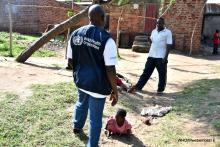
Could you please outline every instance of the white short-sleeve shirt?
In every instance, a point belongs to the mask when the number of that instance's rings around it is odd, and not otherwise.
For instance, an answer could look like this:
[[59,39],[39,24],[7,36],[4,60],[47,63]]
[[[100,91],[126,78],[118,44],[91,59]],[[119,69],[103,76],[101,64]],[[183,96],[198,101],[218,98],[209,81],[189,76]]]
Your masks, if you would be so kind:
[[153,30],[150,37],[151,41],[152,41],[149,53],[149,57],[158,58],[164,58],[166,54],[166,52],[167,44],[171,45],[173,43],[172,38],[172,34],[170,30],[166,28],[163,30],[158,32],[157,28]]
[[[111,38],[109,38],[106,43],[105,48],[103,54],[104,59],[106,67],[107,66],[113,66],[117,64],[117,47],[115,41]],[[108,95],[104,95],[92,92],[82,89],[79,89],[82,91],[94,97],[99,98],[104,98]],[[67,58],[73,59],[72,58],[72,49],[70,44],[70,40],[69,39],[67,50]]]

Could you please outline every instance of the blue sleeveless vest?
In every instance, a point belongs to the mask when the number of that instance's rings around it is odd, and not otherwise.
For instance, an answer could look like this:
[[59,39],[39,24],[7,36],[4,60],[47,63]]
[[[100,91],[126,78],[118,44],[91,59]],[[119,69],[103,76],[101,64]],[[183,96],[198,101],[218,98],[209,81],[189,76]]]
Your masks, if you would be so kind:
[[103,29],[93,25],[88,25],[80,28],[73,32],[73,34],[71,38],[71,43],[72,53],[73,65],[75,65],[73,68],[73,73],[74,81],[77,87],[82,89],[85,90],[96,93],[105,95],[109,95],[111,92],[111,87],[110,83],[107,78],[106,69],[103,54],[107,40],[110,38],[110,34]]

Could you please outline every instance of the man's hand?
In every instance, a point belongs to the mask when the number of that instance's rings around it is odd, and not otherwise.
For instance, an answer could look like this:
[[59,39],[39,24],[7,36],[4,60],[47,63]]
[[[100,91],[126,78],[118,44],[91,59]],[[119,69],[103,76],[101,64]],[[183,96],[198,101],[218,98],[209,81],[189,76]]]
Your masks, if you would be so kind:
[[106,70],[107,76],[112,88],[112,92],[110,96],[110,101],[112,101],[111,105],[113,106],[116,105],[116,104],[118,100],[118,94],[116,82],[116,73],[115,66],[106,66]]
[[112,92],[110,96],[110,101],[112,101],[111,106],[115,106],[117,104],[118,100],[118,93],[116,92]]
[[162,63],[165,64],[169,63],[168,62],[168,60],[166,59],[162,59]]
[[172,48],[172,44],[167,44],[166,53],[165,52],[165,57],[164,57],[162,62],[165,64],[166,63],[168,63],[168,58],[169,52]]

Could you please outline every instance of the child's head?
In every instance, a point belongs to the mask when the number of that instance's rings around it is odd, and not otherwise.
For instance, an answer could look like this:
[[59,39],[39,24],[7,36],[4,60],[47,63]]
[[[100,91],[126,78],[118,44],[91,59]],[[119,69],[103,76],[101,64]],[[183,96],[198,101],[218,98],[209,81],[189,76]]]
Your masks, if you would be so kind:
[[126,110],[122,109],[118,109],[116,116],[116,120],[118,125],[123,125],[125,120],[126,114],[127,114]]

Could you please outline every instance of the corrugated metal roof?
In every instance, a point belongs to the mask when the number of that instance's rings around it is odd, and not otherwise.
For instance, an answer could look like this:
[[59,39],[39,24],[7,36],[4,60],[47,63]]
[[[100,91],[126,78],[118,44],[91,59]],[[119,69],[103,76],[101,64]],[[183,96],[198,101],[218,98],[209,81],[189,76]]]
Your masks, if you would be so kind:
[[75,2],[76,4],[81,5],[91,5],[93,3],[91,2]]
[[206,5],[205,14],[220,14],[220,4],[208,4]]
[[208,0],[207,3],[208,4],[212,3],[216,3],[220,4],[220,0]]

